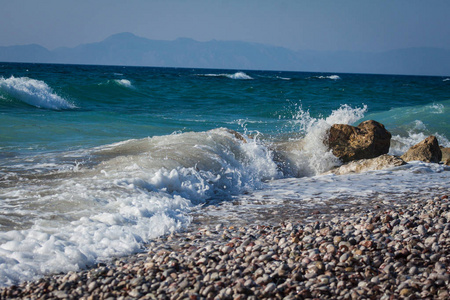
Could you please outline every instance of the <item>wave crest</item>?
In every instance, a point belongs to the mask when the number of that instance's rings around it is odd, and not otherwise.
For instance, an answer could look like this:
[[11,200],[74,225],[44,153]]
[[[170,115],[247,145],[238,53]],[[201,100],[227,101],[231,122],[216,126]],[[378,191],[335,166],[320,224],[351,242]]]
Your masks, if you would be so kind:
[[131,83],[131,81],[126,79],[118,79],[114,80],[115,83],[121,86],[128,88],[132,88],[134,86]]
[[315,76],[311,78],[321,79],[324,79],[339,80],[341,79],[340,76],[336,75],[331,75],[327,76]]
[[12,97],[35,107],[56,110],[77,108],[76,106],[58,95],[43,81],[38,80],[26,77],[17,78],[12,76],[6,80],[3,76],[0,80],[0,89],[8,95]]
[[197,76],[212,77],[224,77],[232,79],[243,80],[252,80],[253,78],[245,73],[243,72],[235,72],[237,73],[229,74],[200,74]]
[[228,75],[226,76],[232,79],[238,79],[249,80],[254,79],[243,72],[238,72],[236,73],[235,73],[231,75]]
[[326,118],[315,118],[310,115],[309,111],[305,111],[299,106],[291,122],[292,130],[300,132],[304,135],[303,139],[275,145],[276,149],[276,158],[281,166],[283,172],[290,176],[300,177],[317,175],[329,170],[332,168],[341,164],[340,160],[336,157],[324,142],[328,131],[333,124],[352,124],[363,118],[368,106],[353,108],[348,105],[343,105],[335,110]]
[[126,169],[136,165],[145,171],[138,183],[133,180],[126,183],[128,184],[139,185],[147,190],[156,191],[164,191],[172,195],[176,194],[195,202],[201,202],[214,198],[226,198],[233,194],[240,194],[243,190],[257,188],[263,180],[275,178],[279,175],[276,164],[272,161],[271,152],[261,143],[255,139],[246,140],[241,134],[222,128],[204,132],[184,133],[153,137],[149,139],[131,140],[116,144],[99,150],[96,155],[109,157],[113,158],[102,163],[102,167],[109,173],[115,173],[119,170]]

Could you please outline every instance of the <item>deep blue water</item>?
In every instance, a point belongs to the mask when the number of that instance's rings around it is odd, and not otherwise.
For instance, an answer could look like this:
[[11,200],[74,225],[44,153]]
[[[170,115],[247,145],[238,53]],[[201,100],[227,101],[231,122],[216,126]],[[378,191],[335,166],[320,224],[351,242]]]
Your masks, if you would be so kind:
[[[128,139],[170,134],[176,131],[203,131],[215,128],[224,127],[242,132],[245,128],[250,131],[256,130],[272,137],[298,130],[290,121],[297,115],[299,109],[309,112],[312,117],[325,117],[345,103],[355,108],[367,105],[366,119],[375,116],[392,131],[411,129],[415,120],[423,121],[427,132],[450,136],[450,127],[444,118],[438,118],[428,107],[442,108],[444,114],[448,112],[448,104],[450,100],[450,82],[442,77],[397,76],[249,71],[214,70],[186,69],[28,64],[1,64],[0,69],[0,125],[3,130],[0,137],[0,151],[59,150],[96,146]],[[68,108],[50,97],[60,98],[73,106]],[[39,96],[43,97],[49,103],[39,103]]]

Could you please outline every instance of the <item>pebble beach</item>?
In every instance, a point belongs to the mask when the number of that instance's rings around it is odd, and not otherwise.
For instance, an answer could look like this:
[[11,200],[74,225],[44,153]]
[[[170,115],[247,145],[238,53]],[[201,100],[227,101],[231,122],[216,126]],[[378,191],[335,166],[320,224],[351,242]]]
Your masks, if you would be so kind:
[[0,290],[0,298],[5,299],[265,299],[448,299],[450,290],[450,203],[448,197],[449,191],[443,187],[435,196],[417,196],[388,204],[382,202],[335,211],[311,211],[303,217],[290,218],[287,214],[264,224],[241,224],[234,226],[220,224],[195,222],[186,231],[173,233],[153,240],[142,253],[98,264],[91,269],[44,277],[37,281],[7,287]]

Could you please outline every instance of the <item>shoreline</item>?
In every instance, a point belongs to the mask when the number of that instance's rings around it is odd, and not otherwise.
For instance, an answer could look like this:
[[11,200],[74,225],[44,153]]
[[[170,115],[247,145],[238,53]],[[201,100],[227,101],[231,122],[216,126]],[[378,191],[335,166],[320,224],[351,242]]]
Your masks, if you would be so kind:
[[314,212],[310,216],[283,219],[283,214],[278,215],[279,219],[268,220],[272,225],[247,224],[233,226],[210,223],[206,225],[194,219],[188,230],[160,237],[148,244],[145,252],[100,263],[86,270],[64,274],[46,276],[38,280],[0,289],[0,298],[57,299],[256,299],[264,298],[287,299],[319,298],[324,299],[355,299],[364,298],[383,299],[407,297],[412,298],[448,298],[450,293],[450,205],[448,189],[440,189],[434,198],[428,195],[386,203],[380,200],[372,202],[369,206],[354,207],[349,209]]

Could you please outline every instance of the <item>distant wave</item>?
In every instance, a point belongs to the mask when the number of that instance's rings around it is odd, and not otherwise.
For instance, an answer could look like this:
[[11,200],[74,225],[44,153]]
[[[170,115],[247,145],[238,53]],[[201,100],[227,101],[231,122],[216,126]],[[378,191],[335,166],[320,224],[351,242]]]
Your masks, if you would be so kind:
[[439,104],[433,103],[433,104],[428,106],[427,108],[429,108],[431,113],[436,114],[440,114],[444,113],[444,110],[445,108],[443,104]]
[[442,80],[445,82],[446,81],[450,81],[450,78],[447,78]]
[[198,76],[213,77],[224,77],[232,79],[245,80],[249,80],[254,79],[251,77],[243,72],[237,72],[233,74],[198,74]]
[[1,91],[12,97],[35,107],[55,110],[66,109],[71,109],[76,107],[75,105],[69,102],[55,93],[52,88],[47,85],[44,81],[37,80],[26,77],[17,78],[13,76],[7,79],[0,77],[0,87]]
[[236,73],[235,73],[231,75],[228,75],[226,76],[232,79],[243,79],[245,80],[254,79],[243,72],[238,72]]
[[132,88],[133,86],[129,80],[125,79],[117,79],[113,81],[117,82],[116,83],[120,85],[128,88]]
[[106,82],[104,82],[98,84],[99,86],[106,85],[116,85],[127,88],[134,88],[130,80],[126,79],[115,79],[111,80],[107,80]]
[[338,80],[342,79],[337,75],[332,75],[328,76],[315,76],[311,78],[324,79]]

